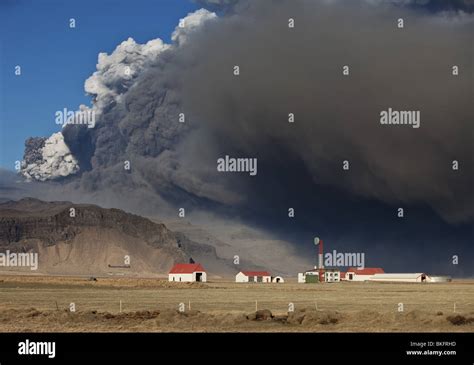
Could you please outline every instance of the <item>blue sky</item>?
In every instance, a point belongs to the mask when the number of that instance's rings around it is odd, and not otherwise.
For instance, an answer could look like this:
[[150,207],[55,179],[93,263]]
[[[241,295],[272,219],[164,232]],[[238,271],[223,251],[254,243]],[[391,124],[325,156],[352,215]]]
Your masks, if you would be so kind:
[[[171,34],[180,19],[200,7],[188,0],[87,0],[75,1],[53,0],[1,0],[0,6],[0,167],[13,170],[15,161],[22,159],[25,139],[31,136],[47,136],[61,129],[54,121],[54,112],[66,108],[75,111],[80,104],[90,104],[90,98],[84,93],[84,81],[94,72],[99,52],[111,52],[119,43],[132,36],[139,44],[158,37],[169,43]],[[22,76],[15,76],[14,72],[16,64],[22,66]],[[76,18],[76,29],[69,28],[69,18]]]

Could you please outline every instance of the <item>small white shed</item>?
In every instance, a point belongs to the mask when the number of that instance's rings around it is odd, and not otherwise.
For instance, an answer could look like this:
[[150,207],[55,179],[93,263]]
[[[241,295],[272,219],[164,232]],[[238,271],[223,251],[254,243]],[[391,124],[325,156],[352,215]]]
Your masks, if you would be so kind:
[[279,276],[276,276],[272,278],[272,282],[275,283],[284,283],[284,281],[283,277]]

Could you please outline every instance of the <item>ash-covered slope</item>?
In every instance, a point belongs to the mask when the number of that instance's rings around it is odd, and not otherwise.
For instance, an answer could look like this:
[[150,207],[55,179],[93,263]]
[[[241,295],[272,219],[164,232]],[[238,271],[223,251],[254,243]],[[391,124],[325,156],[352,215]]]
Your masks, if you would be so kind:
[[270,271],[273,275],[293,276],[313,266],[313,256],[305,255],[298,251],[291,242],[280,240],[266,232],[247,226],[236,221],[230,221],[213,217],[212,220],[199,220],[193,224],[189,221],[179,220],[165,220],[165,225],[175,232],[180,232],[193,241],[214,247],[218,256],[230,260],[234,260],[235,256],[239,256],[239,264],[235,266],[240,270]]
[[[0,204],[0,252],[23,252],[30,251],[39,253],[39,265],[38,272],[56,274],[71,274],[98,275],[110,273],[119,274],[149,275],[166,274],[174,262],[187,262],[191,258],[202,263],[211,274],[224,274],[233,273],[233,269],[227,261],[218,258],[215,249],[211,246],[195,243],[182,234],[172,232],[163,224],[153,222],[146,218],[124,212],[118,209],[105,209],[95,205],[77,204],[69,202],[46,202],[29,197],[18,201],[10,201]],[[120,267],[126,265],[125,256],[130,256],[130,268]],[[7,268],[0,267],[2,271]]]

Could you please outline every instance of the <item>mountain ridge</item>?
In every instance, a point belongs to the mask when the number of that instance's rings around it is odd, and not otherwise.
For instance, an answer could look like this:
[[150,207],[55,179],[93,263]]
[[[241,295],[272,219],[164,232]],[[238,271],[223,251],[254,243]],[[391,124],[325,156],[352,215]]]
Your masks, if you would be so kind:
[[104,208],[91,204],[78,204],[67,201],[45,202],[35,198],[24,198],[17,201],[10,200],[0,204],[0,249],[4,251],[39,252],[39,271],[47,273],[65,273],[99,275],[104,274],[112,274],[110,266],[120,266],[128,254],[130,258],[130,270],[121,270],[115,274],[156,275],[164,275],[175,262],[188,262],[191,258],[202,263],[211,274],[229,273],[235,271],[230,262],[219,258],[214,247],[200,243],[193,242],[182,233],[169,230],[163,223],[154,222],[149,219],[114,208]]

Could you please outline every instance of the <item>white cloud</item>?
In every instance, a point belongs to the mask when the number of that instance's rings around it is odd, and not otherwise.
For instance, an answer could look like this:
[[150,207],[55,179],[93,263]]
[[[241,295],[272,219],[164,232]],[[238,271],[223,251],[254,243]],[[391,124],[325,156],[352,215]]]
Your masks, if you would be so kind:
[[126,40],[122,42],[109,56],[107,53],[100,53],[98,57],[97,69],[85,82],[85,91],[89,94],[94,96],[94,106],[99,112],[108,104],[119,99],[130,87],[136,78],[147,65],[156,60],[159,54],[171,46],[166,44],[160,39],[155,39],[150,41],[145,44],[138,44],[131,37]]
[[192,13],[190,13],[184,18],[180,20],[184,23],[184,27],[177,27],[173,33],[171,39],[179,46],[184,44],[187,40],[190,34],[203,25],[206,21],[217,18],[217,16],[214,12],[210,12],[204,9],[200,9]]
[[25,160],[21,173],[28,179],[33,179],[43,181],[60,177],[64,177],[76,173],[79,169],[78,161],[77,161],[64,141],[63,134],[59,132],[54,134],[45,141],[43,147],[40,148],[41,160],[33,163],[26,164]]

